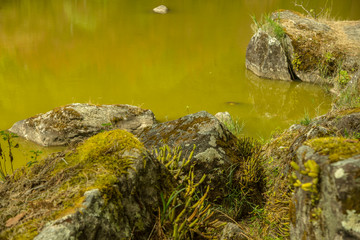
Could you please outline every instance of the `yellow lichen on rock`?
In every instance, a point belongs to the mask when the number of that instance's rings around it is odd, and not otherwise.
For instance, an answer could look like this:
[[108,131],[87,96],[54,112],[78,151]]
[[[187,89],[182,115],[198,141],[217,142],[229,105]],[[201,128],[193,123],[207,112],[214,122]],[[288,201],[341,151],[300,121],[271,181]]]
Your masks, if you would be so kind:
[[317,152],[322,155],[328,155],[330,162],[334,162],[346,159],[358,154],[360,154],[360,141],[355,139],[348,139],[340,137],[326,137],[324,138],[318,138],[306,141],[305,144],[313,148]]

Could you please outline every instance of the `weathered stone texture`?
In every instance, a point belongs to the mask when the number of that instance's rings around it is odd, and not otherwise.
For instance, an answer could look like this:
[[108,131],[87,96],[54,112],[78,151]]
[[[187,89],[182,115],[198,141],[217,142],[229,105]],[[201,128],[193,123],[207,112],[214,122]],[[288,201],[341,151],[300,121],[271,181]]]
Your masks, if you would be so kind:
[[[360,202],[359,198],[360,188],[360,182],[357,180],[360,172],[360,155],[356,155],[350,158],[331,164],[327,156],[317,154],[310,146],[301,146],[297,152],[297,164],[302,167],[307,160],[314,160],[320,167],[320,171],[319,194],[318,192],[319,202],[312,203],[312,194],[300,188],[296,189],[292,200],[295,209],[291,210],[292,217],[297,220],[291,224],[291,239],[356,239],[360,239],[360,229],[359,225],[360,217]],[[298,174],[300,182],[312,182],[310,177]]]
[[257,75],[261,77],[273,79],[287,80],[291,80],[291,76],[289,72],[289,67],[285,51],[279,40],[265,32],[260,29],[251,39],[246,52],[246,67]]
[[39,114],[33,117],[15,123],[9,130],[11,132],[43,146],[62,146],[81,141],[103,130],[107,127],[124,129],[134,134],[141,132],[145,128],[151,126],[155,121],[153,113],[149,110],[145,110],[138,107],[127,105],[98,105],[74,103],[66,106],[56,108],[44,114]]

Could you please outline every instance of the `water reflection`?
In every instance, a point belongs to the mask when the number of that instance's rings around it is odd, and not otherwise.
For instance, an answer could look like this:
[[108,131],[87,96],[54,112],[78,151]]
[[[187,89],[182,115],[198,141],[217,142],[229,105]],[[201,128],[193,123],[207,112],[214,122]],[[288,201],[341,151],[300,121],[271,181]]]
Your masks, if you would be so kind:
[[[154,0],[125,0],[119,1],[79,0],[75,1],[43,0],[35,1],[20,0],[16,1],[0,1],[0,85],[1,89],[0,108],[0,129],[9,128],[14,122],[71,102],[90,102],[100,104],[125,103],[137,105],[152,109],[159,120],[170,120],[192,112],[206,110],[212,113],[227,111],[245,122],[245,133],[254,136],[267,136],[275,126],[284,127],[303,116],[305,109],[309,114],[324,113],[329,107],[330,99],[316,86],[258,79],[245,73],[244,61],[246,47],[252,35],[250,14],[260,15],[280,8],[294,8],[292,2],[280,0],[257,1],[239,0],[215,1],[165,0],[160,3],[167,5],[172,11],[167,15],[152,14],[151,8],[160,4]],[[360,13],[353,10],[360,7],[360,1],[345,0],[340,3],[333,3],[335,15],[353,19],[358,18]],[[326,1],[309,1],[309,7],[316,9],[322,6]],[[233,101],[240,104],[227,104]]]
[[[248,70],[247,74],[249,81],[249,97],[252,101],[256,113],[269,118],[290,119],[300,118],[306,111],[315,114],[314,110],[319,109],[328,108],[330,103],[324,92],[315,85],[301,82],[280,82],[273,83],[273,80],[260,79]],[[272,102],[268,100],[272,98]]]

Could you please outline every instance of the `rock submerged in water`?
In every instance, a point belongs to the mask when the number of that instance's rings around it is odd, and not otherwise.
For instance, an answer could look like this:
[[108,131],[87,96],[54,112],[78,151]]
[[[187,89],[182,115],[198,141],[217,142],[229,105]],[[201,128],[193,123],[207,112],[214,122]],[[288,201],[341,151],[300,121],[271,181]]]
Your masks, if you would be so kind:
[[98,133],[107,128],[118,128],[125,129],[132,133],[138,134],[145,128],[153,125],[155,121],[154,114],[149,110],[145,110],[135,106],[127,105],[98,105],[74,103],[72,104],[56,108],[44,114],[39,114],[35,116],[15,123],[9,130],[9,131],[36,143],[43,146],[62,146],[78,142]]
[[161,5],[153,9],[153,12],[160,14],[167,14],[169,10],[165,5]]

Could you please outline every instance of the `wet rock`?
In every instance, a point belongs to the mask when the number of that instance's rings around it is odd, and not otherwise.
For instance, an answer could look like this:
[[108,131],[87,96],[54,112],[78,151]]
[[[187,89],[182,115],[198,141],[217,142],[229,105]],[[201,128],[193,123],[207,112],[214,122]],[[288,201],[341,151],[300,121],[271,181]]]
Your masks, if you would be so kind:
[[207,175],[207,182],[214,190],[213,195],[221,196],[227,181],[225,171],[230,165],[238,160],[239,152],[237,145],[237,138],[231,133],[227,129],[219,120],[209,113],[203,111],[197,113],[188,115],[173,121],[166,122],[157,124],[145,130],[139,137],[148,149],[158,148],[166,144],[172,147],[181,146],[185,156],[190,154],[195,144],[196,147],[193,156],[192,162],[196,163],[195,168],[195,173],[197,181],[205,174]]
[[149,110],[145,110],[135,106],[125,105],[98,105],[74,103],[66,106],[56,108],[44,114],[39,114],[33,117],[15,123],[9,130],[9,131],[43,146],[61,146],[81,141],[106,129],[113,129],[118,128],[125,129],[132,133],[136,134],[140,133],[143,129],[152,125],[155,121],[154,114]]
[[260,29],[260,30],[255,33],[247,47],[246,54],[246,68],[250,70],[260,77],[274,79],[287,80],[291,80],[291,76],[289,72],[289,67],[287,58],[285,50],[280,42],[277,38],[271,36],[267,33]]
[[[360,192],[360,185],[358,178],[360,171],[360,148],[355,148],[353,153],[348,158],[335,161],[332,157],[326,154],[319,153],[310,146],[304,145],[298,149],[296,161],[301,168],[301,170],[305,170],[304,165],[308,160],[314,160],[320,168],[319,178],[320,180],[316,185],[316,192],[305,190],[301,188],[296,188],[292,201],[292,206],[290,210],[291,227],[290,232],[291,239],[359,239],[360,235],[359,221],[360,219],[360,202],[358,193]],[[298,178],[303,184],[313,182],[314,178],[296,171]],[[336,151],[342,152],[341,145]],[[357,144],[355,140],[354,144]]]
[[165,5],[161,5],[153,9],[153,12],[160,14],[167,14],[169,10]]

